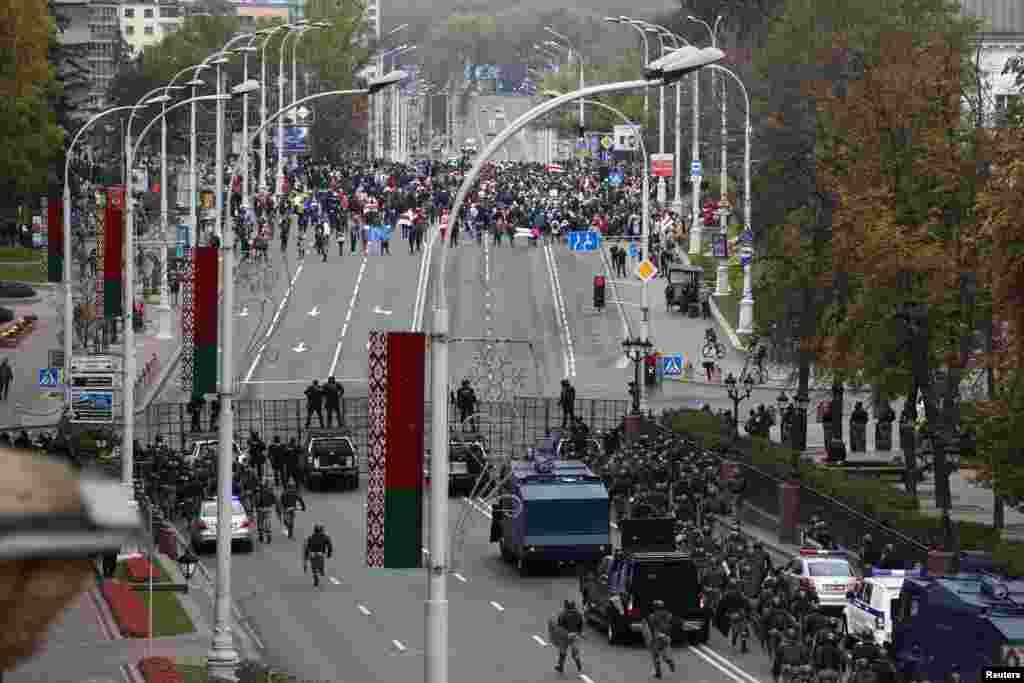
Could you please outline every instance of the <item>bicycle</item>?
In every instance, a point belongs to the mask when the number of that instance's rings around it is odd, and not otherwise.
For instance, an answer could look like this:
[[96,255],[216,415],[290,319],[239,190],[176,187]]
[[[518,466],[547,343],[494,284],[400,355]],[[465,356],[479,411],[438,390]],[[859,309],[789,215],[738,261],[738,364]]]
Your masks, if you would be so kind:
[[716,339],[707,339],[702,349],[702,353],[705,358],[715,358],[720,360],[724,358],[726,354],[726,350],[723,344]]

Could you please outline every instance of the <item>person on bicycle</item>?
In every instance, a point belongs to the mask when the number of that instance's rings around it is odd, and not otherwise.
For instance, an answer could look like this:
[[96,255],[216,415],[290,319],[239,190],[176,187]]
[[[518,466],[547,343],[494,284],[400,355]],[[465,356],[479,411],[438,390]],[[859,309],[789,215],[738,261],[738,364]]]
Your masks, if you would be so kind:
[[[299,506],[304,513],[307,509],[304,500],[298,491],[296,486],[292,482],[280,496],[278,512],[283,522],[288,528],[290,536],[294,525],[296,508]],[[290,522],[288,518],[290,514]]]
[[312,564],[314,586],[319,586],[319,578],[324,572],[324,559],[333,557],[333,547],[331,539],[326,533],[323,525],[319,524],[314,526],[313,534],[307,539],[304,546],[303,565],[304,572]]
[[565,600],[563,609],[557,618],[557,625],[566,631],[567,635],[565,641],[558,646],[558,660],[554,670],[559,673],[564,673],[565,659],[570,650],[578,671],[582,671],[582,664],[578,640],[583,630],[583,617],[572,600]]
[[270,542],[272,531],[272,511],[278,507],[278,500],[270,484],[265,482],[256,495],[256,500],[258,527],[259,535],[264,542]]
[[663,661],[673,673],[675,669],[675,662],[671,655],[671,639],[673,616],[671,612],[666,609],[665,604],[662,600],[656,599],[651,604],[651,612],[647,618],[647,626],[650,632],[650,638],[649,647],[653,662],[653,676],[658,679],[662,678],[661,665]]

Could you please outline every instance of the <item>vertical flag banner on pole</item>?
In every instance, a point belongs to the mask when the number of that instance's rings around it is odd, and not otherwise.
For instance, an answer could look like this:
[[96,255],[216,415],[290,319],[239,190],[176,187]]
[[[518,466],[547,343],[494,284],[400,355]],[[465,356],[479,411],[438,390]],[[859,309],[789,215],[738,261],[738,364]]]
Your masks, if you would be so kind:
[[423,333],[385,332],[370,332],[367,522],[367,566],[394,569],[418,568],[422,566],[424,403],[426,337]]
[[193,365],[192,396],[199,396],[217,392],[218,372],[218,248],[210,246],[195,248],[193,287],[192,291],[193,321],[192,345]]
[[63,233],[63,197],[50,198],[47,205],[48,275],[47,282],[57,283],[63,281],[63,260],[64,256]]
[[[104,314],[107,319],[115,319],[123,316],[122,281],[124,266],[124,219],[125,195],[123,186],[111,186],[109,190],[109,194],[105,209],[103,277],[104,285]],[[127,255],[129,259],[135,255]]]
[[181,277],[181,329],[182,349],[180,361],[181,383],[182,391],[191,397],[193,384],[194,364],[194,300],[193,295],[194,273],[194,254],[191,248],[184,248],[183,270]]

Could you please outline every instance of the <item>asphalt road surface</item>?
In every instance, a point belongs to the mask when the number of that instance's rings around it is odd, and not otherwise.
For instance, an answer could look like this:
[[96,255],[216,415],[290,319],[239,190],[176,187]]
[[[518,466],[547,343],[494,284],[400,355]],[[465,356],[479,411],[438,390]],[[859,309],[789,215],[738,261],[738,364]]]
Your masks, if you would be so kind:
[[[417,681],[423,676],[425,572],[370,570],[365,565],[365,491],[306,493],[309,510],[298,514],[296,540],[288,539],[278,527],[272,544],[258,546],[252,554],[233,554],[233,595],[266,648],[265,658],[305,680],[353,683],[372,681]],[[449,626],[450,680],[456,683],[486,680],[505,683],[566,680],[552,670],[556,654],[547,641],[546,623],[566,599],[579,600],[577,579],[571,569],[559,575],[520,577],[514,568],[501,562],[495,545],[487,542],[489,522],[481,507],[452,499],[452,571],[449,576]],[[667,680],[748,683],[770,680],[768,659],[757,651],[739,656],[714,630],[709,645],[676,649],[677,672]],[[601,683],[643,680],[651,671],[649,656],[641,644],[611,646],[597,629],[588,626],[584,639],[584,679],[571,666],[566,678]],[[327,581],[317,590],[302,570],[300,548],[313,523],[324,523],[335,544],[335,557],[327,562]],[[202,559],[211,570],[215,558],[206,555]]]

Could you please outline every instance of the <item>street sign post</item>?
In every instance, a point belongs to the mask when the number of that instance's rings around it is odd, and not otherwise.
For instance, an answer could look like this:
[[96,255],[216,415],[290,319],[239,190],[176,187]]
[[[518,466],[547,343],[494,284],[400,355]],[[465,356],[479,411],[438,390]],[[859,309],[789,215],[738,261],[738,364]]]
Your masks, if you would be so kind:
[[658,270],[650,260],[646,259],[640,262],[636,268],[636,273],[644,282],[648,282],[656,277]]
[[55,389],[64,385],[64,372],[63,368],[52,367],[50,368],[42,368],[38,369],[38,386],[41,388]]
[[71,373],[69,381],[71,388],[71,422],[75,423],[108,424],[114,422],[114,412],[115,396],[122,388],[122,363],[119,357],[103,354],[94,354],[82,356],[73,356],[70,363]]
[[631,243],[628,249],[629,256],[636,258],[639,254],[639,249],[636,243]]
[[662,372],[663,376],[668,377],[677,377],[682,376],[684,361],[683,354],[673,354],[671,355],[665,355],[661,357],[663,365]]
[[588,231],[572,231],[567,234],[569,247],[571,251],[578,252],[593,252],[600,248],[601,244],[601,234],[596,231],[590,230]]

